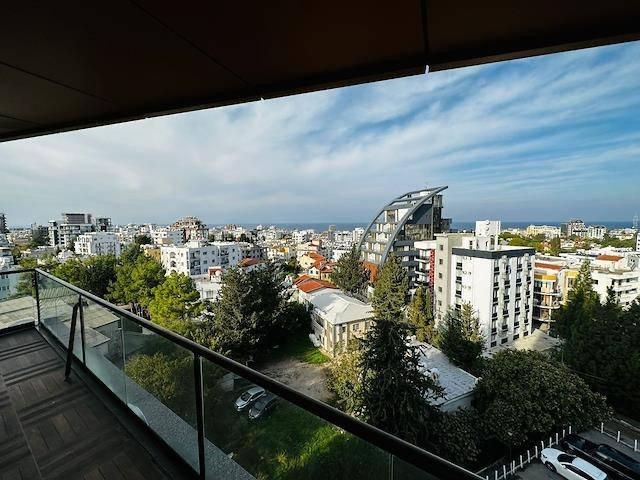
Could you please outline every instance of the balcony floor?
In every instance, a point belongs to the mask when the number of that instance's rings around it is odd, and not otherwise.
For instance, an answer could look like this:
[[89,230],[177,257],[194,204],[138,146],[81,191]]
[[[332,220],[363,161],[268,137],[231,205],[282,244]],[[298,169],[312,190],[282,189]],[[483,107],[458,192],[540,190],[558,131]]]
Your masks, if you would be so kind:
[[71,383],[64,382],[64,362],[50,344],[34,328],[0,336],[0,479],[84,479],[89,480],[116,479],[175,478],[175,473],[169,474],[158,464],[148,450],[126,430],[116,415],[74,374]]

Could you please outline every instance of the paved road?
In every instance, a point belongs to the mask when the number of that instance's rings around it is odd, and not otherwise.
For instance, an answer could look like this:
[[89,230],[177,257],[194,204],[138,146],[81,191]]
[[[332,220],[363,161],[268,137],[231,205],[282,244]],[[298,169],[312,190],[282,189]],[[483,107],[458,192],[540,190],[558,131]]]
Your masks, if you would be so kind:
[[518,477],[523,480],[561,480],[564,478],[554,473],[553,473],[540,463],[533,463],[524,471],[518,472]]

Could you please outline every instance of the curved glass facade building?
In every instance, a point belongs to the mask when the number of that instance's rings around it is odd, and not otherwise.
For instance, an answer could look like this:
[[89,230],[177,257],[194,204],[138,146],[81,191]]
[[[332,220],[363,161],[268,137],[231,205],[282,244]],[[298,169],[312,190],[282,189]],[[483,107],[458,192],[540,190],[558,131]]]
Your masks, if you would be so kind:
[[413,242],[435,239],[435,234],[449,232],[451,220],[446,218],[442,218],[442,210],[443,206],[441,194],[448,186],[426,187],[422,189],[408,192],[399,196],[380,209],[365,231],[359,245],[363,260],[381,267],[391,252],[401,257],[402,264],[407,270],[413,287],[418,253]]

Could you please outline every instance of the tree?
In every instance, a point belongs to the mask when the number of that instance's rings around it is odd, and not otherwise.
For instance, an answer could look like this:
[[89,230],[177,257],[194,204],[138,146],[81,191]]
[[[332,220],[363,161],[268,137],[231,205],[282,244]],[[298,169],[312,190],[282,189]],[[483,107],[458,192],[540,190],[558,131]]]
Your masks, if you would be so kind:
[[442,389],[431,377],[424,374],[420,366],[420,354],[417,347],[409,345],[407,341],[411,331],[403,316],[404,301],[407,295],[408,285],[407,276],[396,257],[392,256],[387,261],[381,271],[375,286],[373,301],[373,307],[375,315],[373,328],[362,342],[362,351],[360,365],[362,371],[361,404],[359,415],[372,424],[392,434],[414,443],[425,441],[428,437],[428,426],[437,411],[427,401],[442,395]]
[[419,287],[417,288],[413,298],[407,310],[407,317],[409,322],[415,330],[417,341],[432,343],[433,341],[435,332],[431,295],[430,291]]
[[444,413],[436,417],[432,430],[433,434],[430,440],[433,452],[454,463],[468,468],[474,466],[480,452],[480,443],[481,421],[476,410],[472,408],[455,410],[456,412]]
[[611,413],[604,397],[591,391],[588,385],[579,377],[560,364],[550,361],[548,357],[540,353],[532,351],[504,350],[499,352],[488,362],[483,376],[478,382],[475,392],[475,404],[482,419],[484,430],[495,437],[505,446],[521,446],[540,439],[571,425],[575,431],[580,431],[594,426],[607,419]]
[[423,442],[427,440],[429,435],[429,424],[438,411],[427,401],[439,397],[442,393],[441,387],[429,376],[424,374],[420,365],[420,354],[417,347],[408,345],[407,338],[410,334],[410,329],[407,323],[397,320],[384,320],[376,317],[375,325],[364,340],[361,358],[362,380],[362,406],[359,413],[368,422],[390,433],[413,443]]
[[39,246],[45,246],[49,244],[49,237],[46,229],[37,227],[33,232],[31,241],[29,244],[29,248],[35,248]]
[[152,290],[153,297],[149,303],[148,308],[152,321],[166,328],[182,335],[186,335],[192,326],[192,321],[202,313],[204,306],[199,300],[199,295],[191,278],[184,274],[173,272],[163,282]]
[[549,245],[549,251],[550,255],[554,256],[558,256],[561,252],[561,242],[560,237],[555,237],[550,240]]
[[589,261],[585,260],[581,266],[572,288],[568,295],[568,301],[554,314],[555,320],[552,324],[552,333],[556,334],[562,338],[569,338],[575,326],[584,319],[593,316],[595,310],[599,304],[598,294],[593,290],[592,283],[593,285]]
[[154,396],[165,405],[184,418],[188,418],[193,415],[192,398],[193,386],[192,382],[193,374],[192,359],[187,356],[180,356],[175,354],[156,353],[152,355],[138,354],[127,360],[125,367],[125,374],[141,387]]
[[286,274],[298,275],[301,271],[301,267],[296,258],[292,257],[280,266],[282,271]]
[[131,264],[124,258],[116,268],[116,277],[109,291],[109,296],[112,301],[119,303],[128,303],[141,304],[147,308],[153,297],[153,289],[161,284],[165,279],[165,272],[161,264],[154,259],[145,255],[137,255]]
[[360,257],[360,251],[354,243],[350,251],[341,256],[334,268],[330,276],[332,282],[348,294],[363,294],[369,279],[369,274]]
[[349,344],[345,350],[335,355],[329,364],[327,372],[327,388],[336,395],[337,401],[339,408],[349,414],[354,414],[358,412],[362,409],[362,390],[361,345],[359,339],[354,339]]
[[141,235],[137,235],[134,240],[135,244],[140,245],[138,246],[145,245],[151,245],[153,244],[153,240],[149,235],[143,234]]
[[485,345],[485,340],[480,331],[478,318],[475,313],[471,304],[464,303],[459,312],[453,309],[449,310],[437,328],[437,347],[456,365],[473,373],[479,373],[482,368],[482,355]]
[[372,308],[376,318],[391,320],[399,320],[404,319],[404,310],[409,291],[408,284],[408,278],[405,269],[402,268],[399,258],[393,254],[388,257],[376,280],[372,301]]
[[53,275],[95,295],[102,298],[106,298],[110,284],[114,281],[116,276],[115,272],[117,261],[116,257],[112,255],[101,255],[84,258],[85,259],[72,258],[56,266],[53,270]]

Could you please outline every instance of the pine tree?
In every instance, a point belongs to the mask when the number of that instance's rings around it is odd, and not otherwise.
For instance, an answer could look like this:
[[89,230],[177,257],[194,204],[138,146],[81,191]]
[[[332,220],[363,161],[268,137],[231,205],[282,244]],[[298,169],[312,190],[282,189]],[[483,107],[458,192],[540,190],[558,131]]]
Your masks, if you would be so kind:
[[360,413],[366,421],[390,433],[413,443],[427,441],[429,421],[436,415],[436,409],[428,403],[428,399],[436,398],[442,394],[441,387],[429,376],[425,375],[420,366],[420,355],[417,347],[409,346],[406,338],[411,334],[408,324],[397,320],[387,320],[376,318],[376,323],[363,342],[363,349],[361,358],[362,380],[362,409]]
[[433,341],[434,329],[434,320],[432,312],[431,297],[430,291],[422,288],[417,288],[413,298],[407,310],[407,318],[415,330],[416,337],[418,341],[431,343]]
[[591,273],[589,261],[585,261],[581,266],[572,288],[569,293],[567,303],[560,308],[555,314],[555,320],[552,325],[552,333],[566,339],[570,338],[573,330],[583,319],[592,317],[599,304],[598,294],[593,290]]
[[420,367],[420,355],[417,347],[410,346],[407,340],[411,332],[409,325],[404,321],[403,310],[408,288],[407,277],[397,258],[392,256],[384,265],[376,282],[373,299],[375,322],[372,329],[363,341],[360,366],[362,370],[361,405],[360,415],[367,421],[380,428],[414,443],[425,441],[428,436],[429,420],[436,414],[436,410],[426,400],[441,395],[441,387],[430,377],[425,375]]
[[363,294],[369,279],[369,274],[360,257],[360,252],[354,243],[350,251],[340,257],[330,277],[333,283],[347,293],[352,294]]
[[152,321],[166,328],[185,336],[192,326],[192,322],[202,313],[203,305],[199,300],[200,296],[193,282],[189,276],[172,272],[163,283],[153,289],[153,297],[148,306]]
[[456,365],[473,373],[479,373],[482,367],[482,355],[485,345],[485,341],[479,329],[479,321],[471,305],[467,303],[462,305],[460,312],[450,309],[440,323],[437,330],[437,347]]
[[391,320],[400,320],[404,319],[404,311],[409,290],[408,285],[408,278],[405,270],[401,265],[400,260],[396,255],[391,255],[387,260],[380,272],[376,281],[372,301],[372,308],[376,318]]

